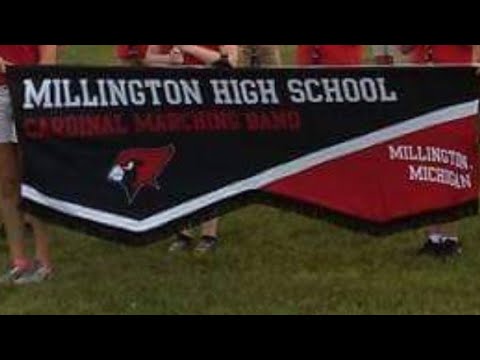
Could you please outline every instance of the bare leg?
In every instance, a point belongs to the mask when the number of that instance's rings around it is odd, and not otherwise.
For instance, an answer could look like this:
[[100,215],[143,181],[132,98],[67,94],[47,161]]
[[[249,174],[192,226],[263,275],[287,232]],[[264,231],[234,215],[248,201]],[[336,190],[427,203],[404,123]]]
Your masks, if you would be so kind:
[[219,220],[220,219],[216,218],[209,221],[205,222],[201,225],[201,231],[202,239],[199,243],[195,249],[196,254],[203,254],[211,252],[217,248],[218,242],[218,228]]
[[44,266],[51,268],[52,266],[49,248],[49,237],[48,226],[44,222],[37,218],[30,215],[26,215],[26,220],[31,224],[33,231],[35,241],[36,251],[36,259]]
[[[201,226],[201,230],[202,240],[194,250],[200,253],[204,253],[214,249],[216,245],[217,241],[218,224],[219,220],[218,218],[203,223]],[[192,231],[186,228],[181,231],[178,239],[169,247],[169,252],[175,252],[181,250],[185,250],[190,249],[193,237]]]
[[428,228],[428,234],[431,235],[435,235],[435,234],[447,236],[452,237],[456,237],[457,235],[457,224],[455,223],[450,223],[446,224],[439,224],[433,225]]
[[213,237],[217,237],[218,233],[218,228],[219,220],[220,219],[216,218],[202,224],[202,236]]
[[6,230],[11,259],[13,263],[26,262],[25,246],[23,217],[19,207],[20,196],[20,182],[18,161],[17,152],[17,146],[13,144],[0,144],[0,207],[2,211],[2,216]]

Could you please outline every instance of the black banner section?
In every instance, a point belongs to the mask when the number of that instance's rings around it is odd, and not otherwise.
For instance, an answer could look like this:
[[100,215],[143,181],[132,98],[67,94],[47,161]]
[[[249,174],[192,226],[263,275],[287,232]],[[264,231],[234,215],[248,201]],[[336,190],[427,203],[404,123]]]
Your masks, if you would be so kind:
[[332,68],[251,70],[94,68],[76,67],[14,67],[7,73],[24,159],[22,197],[26,204],[67,217],[128,243],[141,242],[142,235],[182,222],[192,216],[257,192],[320,208],[325,208],[359,219],[381,224],[432,212],[450,209],[477,200],[478,176],[475,123],[478,110],[478,82],[473,67]]

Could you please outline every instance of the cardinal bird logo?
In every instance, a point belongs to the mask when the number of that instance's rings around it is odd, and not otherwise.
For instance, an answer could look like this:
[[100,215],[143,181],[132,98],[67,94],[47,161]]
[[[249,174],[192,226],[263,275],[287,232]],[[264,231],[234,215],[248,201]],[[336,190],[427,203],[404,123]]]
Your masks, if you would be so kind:
[[138,148],[125,150],[119,153],[108,175],[108,180],[113,183],[119,184],[124,189],[127,199],[129,205],[131,205],[141,190],[146,187],[152,187],[160,191],[158,179],[175,154],[175,146],[171,144],[160,148]]

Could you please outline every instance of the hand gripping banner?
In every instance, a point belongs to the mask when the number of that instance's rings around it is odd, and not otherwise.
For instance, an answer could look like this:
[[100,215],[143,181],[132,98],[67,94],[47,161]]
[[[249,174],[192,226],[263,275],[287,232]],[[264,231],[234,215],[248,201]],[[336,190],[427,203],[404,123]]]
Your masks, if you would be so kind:
[[60,67],[13,67],[7,73],[23,155],[22,201],[28,209],[106,234],[113,239],[131,244],[140,243],[143,236],[154,231],[175,227],[220,207],[254,194],[284,199],[296,204],[325,209],[362,221],[384,224],[475,203],[478,196],[477,114],[479,89],[474,67],[385,67],[229,70],[211,69],[155,69]]

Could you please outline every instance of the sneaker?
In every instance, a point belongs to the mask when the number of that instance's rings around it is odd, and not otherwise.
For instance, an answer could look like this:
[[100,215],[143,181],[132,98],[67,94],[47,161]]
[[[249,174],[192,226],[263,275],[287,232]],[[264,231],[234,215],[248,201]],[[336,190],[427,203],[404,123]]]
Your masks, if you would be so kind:
[[177,234],[177,238],[170,246],[168,250],[169,253],[191,250],[193,242],[193,238],[187,235],[183,234],[179,233],[181,234]]
[[6,273],[1,276],[0,277],[0,284],[5,285],[10,284],[14,284],[16,280],[17,280],[22,276],[31,270],[27,267],[12,266],[7,269]]
[[449,237],[443,236],[435,242],[430,237],[418,253],[421,255],[429,255],[439,257],[458,255],[462,253],[462,247],[460,243],[456,237]]
[[200,254],[204,254],[206,253],[215,251],[218,245],[218,238],[209,236],[203,236],[201,240],[195,249],[195,253]]
[[443,249],[444,255],[448,256],[459,255],[462,253],[463,249],[461,244],[458,239],[459,238],[453,237],[448,237],[444,239],[443,245]]
[[47,266],[43,265],[38,262],[36,262],[33,268],[25,272],[15,279],[13,280],[13,284],[18,285],[23,285],[42,282],[48,280],[52,278],[54,272],[52,267]]

